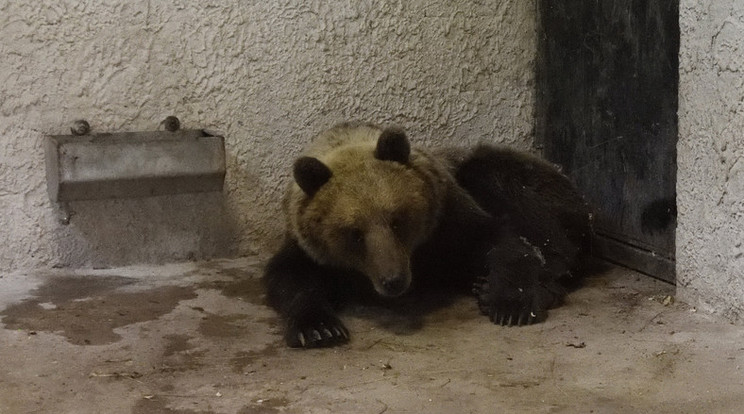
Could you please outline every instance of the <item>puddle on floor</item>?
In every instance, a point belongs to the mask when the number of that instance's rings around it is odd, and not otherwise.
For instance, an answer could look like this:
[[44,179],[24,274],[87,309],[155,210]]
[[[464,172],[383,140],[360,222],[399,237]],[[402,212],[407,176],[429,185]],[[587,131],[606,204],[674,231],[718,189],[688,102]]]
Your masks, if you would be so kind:
[[77,345],[100,345],[115,342],[122,338],[113,329],[131,324],[156,319],[172,311],[180,301],[197,297],[193,287],[169,286],[134,292],[121,292],[119,288],[135,283],[137,279],[115,276],[62,276],[49,279],[46,283],[31,292],[32,297],[19,303],[8,306],[0,315],[0,321],[4,324],[6,329],[18,329],[27,331],[31,334],[42,332],[58,333],[63,336],[70,342]]
[[198,288],[220,290],[222,295],[229,298],[240,298],[257,305],[264,305],[263,295],[264,291],[261,280],[257,277],[237,277],[233,280],[229,281],[221,280],[215,280],[203,282],[198,284]]
[[246,334],[246,327],[238,323],[246,319],[247,315],[234,314],[226,316],[208,313],[202,319],[198,331],[206,337],[219,337],[223,338],[230,337],[238,337]]
[[190,350],[194,348],[194,346],[188,342],[193,338],[186,335],[177,335],[166,335],[163,337],[166,341],[166,346],[163,353],[163,357],[168,357],[181,352]]

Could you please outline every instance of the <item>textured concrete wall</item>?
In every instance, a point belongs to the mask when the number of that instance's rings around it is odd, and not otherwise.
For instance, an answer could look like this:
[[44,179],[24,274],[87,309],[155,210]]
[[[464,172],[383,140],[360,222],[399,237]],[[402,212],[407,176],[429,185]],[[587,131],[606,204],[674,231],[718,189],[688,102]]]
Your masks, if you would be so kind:
[[677,267],[679,291],[689,300],[736,320],[744,319],[744,206],[744,0],[719,0],[702,2],[693,0],[682,0],[680,6],[681,45],[680,50],[680,85],[678,167],[678,194]]
[[[277,211],[292,159],[313,134],[335,122],[352,118],[407,126],[414,140],[431,144],[497,141],[529,148],[533,126],[533,67],[535,40],[534,1],[512,0],[461,2],[420,0],[400,1],[330,1],[312,0],[191,2],[182,0],[22,1],[0,0],[0,211],[0,270],[47,266],[100,266],[243,254],[271,243],[283,228]],[[165,116],[178,114],[185,128],[211,127],[226,132],[228,175],[224,194],[184,195],[135,200],[71,202],[72,220],[68,226],[60,224],[58,208],[48,201],[45,188],[42,142],[44,134],[66,133],[73,118],[88,118],[94,131],[129,131],[154,129]]]

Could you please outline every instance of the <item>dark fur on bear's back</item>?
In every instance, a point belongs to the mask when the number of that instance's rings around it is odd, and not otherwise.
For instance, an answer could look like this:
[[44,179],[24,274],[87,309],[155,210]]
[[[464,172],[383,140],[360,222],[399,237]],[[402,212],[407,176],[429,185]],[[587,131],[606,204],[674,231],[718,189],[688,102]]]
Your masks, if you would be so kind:
[[559,256],[565,261],[566,269],[554,269],[554,271],[567,271],[580,263],[590,251],[591,235],[591,209],[568,179],[555,166],[533,156],[505,148],[479,146],[465,159],[456,166],[456,180],[476,201],[480,206],[495,218],[499,219],[521,237],[525,237],[531,244],[540,248],[547,257]]
[[[411,146],[402,130],[394,128],[383,130],[367,124],[344,124],[327,131],[317,147],[295,163],[295,183],[285,204],[290,225],[284,245],[267,264],[264,277],[268,301],[287,321],[285,340],[292,347],[332,346],[349,340],[349,332],[335,313],[346,303],[367,297],[413,295],[424,289],[438,288],[450,292],[474,291],[481,311],[499,325],[525,325],[545,319],[547,310],[561,302],[572,282],[583,276],[585,260],[590,254],[591,216],[589,208],[567,178],[552,165],[532,156],[502,148],[479,146],[472,150],[446,150],[433,154]],[[370,263],[351,260],[348,255],[359,254],[361,248],[370,252],[390,252],[392,266],[381,256]],[[347,197],[344,186],[360,179],[385,194],[377,194],[353,184]],[[388,209],[398,206],[409,212],[407,216]],[[368,230],[371,243],[380,243],[380,249],[365,244]],[[427,217],[410,216],[411,207]],[[399,218],[415,219],[410,227]]]
[[520,325],[545,319],[547,309],[559,305],[568,289],[575,287],[588,270],[591,255],[592,213],[584,199],[570,182],[555,166],[533,156],[505,148],[480,146],[466,157],[454,163],[456,181],[498,222],[499,234],[491,241],[492,245],[488,255],[489,275],[476,282],[475,289],[481,309],[496,323],[507,325]]

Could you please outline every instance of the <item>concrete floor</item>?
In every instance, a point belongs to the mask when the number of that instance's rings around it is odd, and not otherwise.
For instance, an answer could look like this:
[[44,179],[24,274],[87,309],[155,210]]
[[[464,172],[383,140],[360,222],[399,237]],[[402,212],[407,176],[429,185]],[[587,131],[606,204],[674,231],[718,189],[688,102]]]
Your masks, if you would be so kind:
[[263,304],[258,279],[260,263],[255,257],[236,260],[99,270],[59,270],[0,276],[0,410],[0,414],[29,413],[221,413],[240,414],[301,413],[740,413],[744,408],[744,329],[702,314],[681,303],[670,303],[673,287],[619,268],[589,281],[588,286],[572,294],[565,306],[552,311],[546,323],[520,328],[496,327],[479,314],[472,298],[459,299],[452,304],[407,315],[383,309],[356,308],[343,315],[354,337],[349,345],[333,349],[302,351],[283,347],[279,319]]

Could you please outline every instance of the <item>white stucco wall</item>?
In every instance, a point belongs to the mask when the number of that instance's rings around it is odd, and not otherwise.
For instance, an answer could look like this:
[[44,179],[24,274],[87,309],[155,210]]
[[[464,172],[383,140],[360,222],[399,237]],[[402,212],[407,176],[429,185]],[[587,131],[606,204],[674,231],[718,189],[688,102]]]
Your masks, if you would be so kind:
[[[283,228],[278,206],[293,158],[312,135],[335,122],[353,118],[385,123],[394,122],[408,128],[413,140],[437,145],[488,140],[529,148],[532,139],[534,87],[533,63],[536,47],[534,1],[453,2],[444,0],[356,1],[287,0],[198,2],[181,0],[23,1],[0,0],[0,267],[0,271],[49,266],[102,266],[243,254],[263,248],[275,241]],[[67,133],[72,120],[85,117],[98,132],[152,130],[166,115],[177,114],[184,128],[212,127],[226,132],[228,172],[224,194],[184,195],[135,200],[75,202],[69,206],[75,214],[68,226],[60,224],[58,208],[47,200],[42,148],[43,135]]]
[[678,198],[677,261],[678,283],[682,296],[689,301],[735,320],[744,320],[744,193],[744,0],[719,0],[702,2],[693,0],[682,0],[680,6],[680,28],[681,32],[678,166]]

